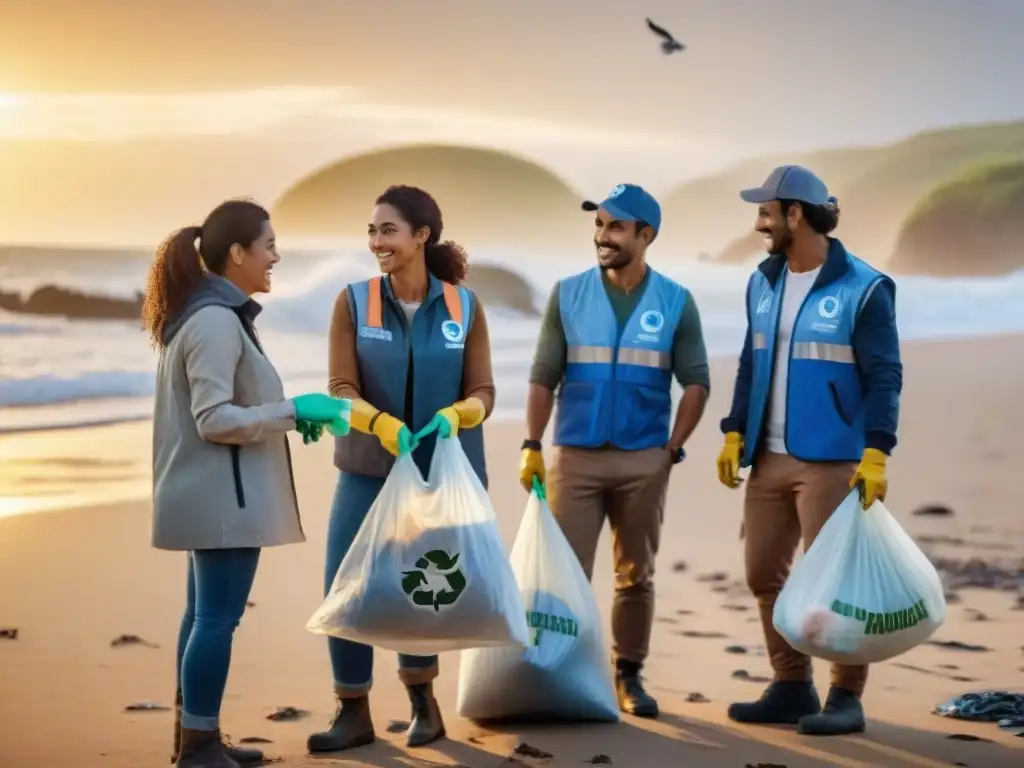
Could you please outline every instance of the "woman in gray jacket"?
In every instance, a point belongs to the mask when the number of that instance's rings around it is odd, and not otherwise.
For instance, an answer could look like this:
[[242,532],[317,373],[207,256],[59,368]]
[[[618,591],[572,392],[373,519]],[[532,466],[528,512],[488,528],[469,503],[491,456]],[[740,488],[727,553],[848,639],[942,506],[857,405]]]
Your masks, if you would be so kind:
[[143,309],[143,323],[160,353],[154,407],[153,482],[153,547],[188,552],[187,604],[178,640],[178,705],[174,760],[184,768],[238,768],[239,763],[263,759],[260,751],[223,745],[219,729],[219,713],[228,673],[233,632],[243,615],[262,547],[304,542],[286,433],[298,425],[334,423],[343,429],[350,402],[316,393],[285,399],[281,378],[262,350],[253,322],[261,309],[251,295],[271,291],[271,271],[279,259],[268,211],[248,200],[229,200],[210,213],[202,227],[188,227],[172,235],[159,250],[150,273]]

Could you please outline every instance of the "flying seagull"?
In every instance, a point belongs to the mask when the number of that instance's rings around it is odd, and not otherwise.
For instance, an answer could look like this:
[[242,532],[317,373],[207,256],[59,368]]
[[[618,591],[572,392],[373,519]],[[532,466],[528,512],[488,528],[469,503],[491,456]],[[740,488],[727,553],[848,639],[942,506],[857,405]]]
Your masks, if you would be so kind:
[[661,49],[664,54],[668,55],[678,51],[684,51],[686,46],[675,39],[670,32],[654,23],[651,19],[647,18],[646,21],[648,28],[663,39],[661,43]]

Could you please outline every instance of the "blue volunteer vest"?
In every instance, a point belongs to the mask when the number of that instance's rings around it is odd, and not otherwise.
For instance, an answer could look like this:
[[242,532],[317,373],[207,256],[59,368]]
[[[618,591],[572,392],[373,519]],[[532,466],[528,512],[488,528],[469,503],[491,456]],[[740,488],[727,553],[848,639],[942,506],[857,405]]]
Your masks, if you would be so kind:
[[558,288],[561,317],[567,344],[567,360],[565,374],[559,390],[554,439],[555,445],[592,448],[610,445],[623,450],[640,450],[666,444],[669,438],[671,415],[672,350],[673,340],[686,300],[686,294],[678,284],[652,269],[642,296],[621,333],[599,270],[595,268],[561,281]]
[[[410,326],[403,311],[381,277],[351,285],[349,290],[357,332],[356,354],[358,359],[362,397],[375,407],[404,421],[413,433],[427,425],[438,411],[463,398],[462,376],[465,340],[472,326],[475,308],[473,294],[465,288],[443,283],[431,275],[428,291]],[[487,488],[482,425],[459,430],[458,437],[470,462],[483,485]],[[414,455],[417,464],[424,472],[429,465],[435,447],[436,433],[422,440]],[[371,299],[371,288],[377,295]]]
[[[788,365],[785,439],[787,450],[793,457],[806,461],[858,461],[865,447],[863,402],[864,392],[852,345],[855,324],[861,308],[872,290],[887,277],[851,254],[847,254],[848,268],[840,278],[822,285],[816,282],[798,311],[791,340]],[[759,268],[751,278],[747,292],[752,348],[752,381],[742,466],[750,466],[754,461],[765,420],[771,389],[777,333],[786,275],[784,270],[774,288]]]

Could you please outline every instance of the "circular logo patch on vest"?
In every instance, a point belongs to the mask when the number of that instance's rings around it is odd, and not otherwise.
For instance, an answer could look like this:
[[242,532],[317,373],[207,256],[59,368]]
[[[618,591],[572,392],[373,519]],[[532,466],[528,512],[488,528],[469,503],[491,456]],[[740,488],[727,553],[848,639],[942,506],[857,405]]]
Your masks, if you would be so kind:
[[656,334],[663,328],[665,320],[663,314],[655,310],[650,310],[643,313],[640,319],[640,325],[645,332],[651,334]]
[[841,308],[841,303],[838,297],[834,296],[826,296],[819,301],[818,308],[819,315],[824,318],[829,319],[835,318],[838,314]]
[[458,342],[462,340],[463,334],[463,328],[461,324],[452,320],[447,320],[442,322],[441,327],[442,333],[446,340],[450,342]]
[[613,190],[608,194],[609,199],[619,197],[625,190],[625,184],[620,184],[613,188]]

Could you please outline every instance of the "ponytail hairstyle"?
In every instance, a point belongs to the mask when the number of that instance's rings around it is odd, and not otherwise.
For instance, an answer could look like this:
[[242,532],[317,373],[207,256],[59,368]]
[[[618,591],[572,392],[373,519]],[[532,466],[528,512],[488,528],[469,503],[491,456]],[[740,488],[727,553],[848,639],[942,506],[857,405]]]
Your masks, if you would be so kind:
[[780,200],[782,215],[786,216],[788,209],[794,205],[799,205],[803,213],[803,218],[811,228],[818,234],[827,236],[838,227],[840,211],[837,198],[831,195],[824,205],[812,205],[798,201],[790,200]]
[[201,284],[207,272],[222,276],[227,266],[231,246],[237,244],[247,249],[261,236],[264,224],[270,217],[268,212],[257,203],[244,199],[226,200],[212,211],[201,226],[190,226],[179,230],[167,238],[158,249],[149,273],[141,311],[143,326],[155,348],[163,348],[165,329],[185,307],[190,297]]
[[462,247],[453,241],[441,241],[443,223],[440,208],[432,196],[420,188],[402,185],[388,187],[376,200],[376,205],[389,205],[395,208],[414,232],[423,227],[428,228],[430,233],[425,246],[425,260],[428,271],[438,279],[456,285],[462,284],[468,272],[468,255]]

